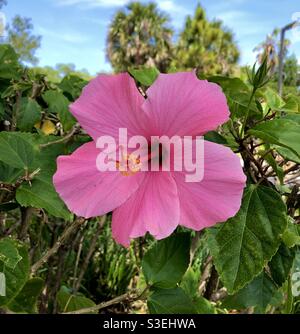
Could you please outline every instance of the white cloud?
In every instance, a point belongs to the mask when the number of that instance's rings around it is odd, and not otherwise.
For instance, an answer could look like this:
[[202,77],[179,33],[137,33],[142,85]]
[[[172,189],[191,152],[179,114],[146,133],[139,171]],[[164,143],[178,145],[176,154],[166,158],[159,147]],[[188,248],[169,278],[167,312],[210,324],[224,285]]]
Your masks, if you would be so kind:
[[72,6],[76,5],[81,7],[84,8],[106,7],[116,7],[125,5],[129,1],[127,0],[55,0],[55,3],[59,6]]

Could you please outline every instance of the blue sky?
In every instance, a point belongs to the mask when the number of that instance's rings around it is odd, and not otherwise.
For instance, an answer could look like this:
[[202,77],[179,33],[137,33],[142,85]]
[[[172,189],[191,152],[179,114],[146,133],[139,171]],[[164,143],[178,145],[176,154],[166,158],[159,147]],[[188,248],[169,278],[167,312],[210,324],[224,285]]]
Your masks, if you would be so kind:
[[[111,67],[105,58],[105,40],[109,23],[115,12],[129,1],[123,0],[8,0],[8,5],[2,9],[9,22],[14,15],[18,14],[32,18],[36,33],[43,36],[41,49],[37,53],[41,66],[48,65],[53,66],[58,63],[74,63],[78,69],[86,68],[92,74],[102,71],[110,71]],[[241,52],[240,64],[251,64],[256,59],[252,51],[255,46],[265,38],[266,34],[271,33],[274,27],[281,27],[290,22],[294,13],[298,12],[300,18],[300,1],[296,0],[202,0],[200,2],[207,12],[208,17],[222,19],[226,26],[232,29],[234,33]],[[173,26],[178,34],[183,25],[186,16],[193,13],[198,1],[194,0],[165,0],[161,1],[155,1],[161,9],[167,11],[171,18]],[[295,53],[300,63],[300,27],[295,34],[289,33],[287,37],[292,39],[290,51]]]

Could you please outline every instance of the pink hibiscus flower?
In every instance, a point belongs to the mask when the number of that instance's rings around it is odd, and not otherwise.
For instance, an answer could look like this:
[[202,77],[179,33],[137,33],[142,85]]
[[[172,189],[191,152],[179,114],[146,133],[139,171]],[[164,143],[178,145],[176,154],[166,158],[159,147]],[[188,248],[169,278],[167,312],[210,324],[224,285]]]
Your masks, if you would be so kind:
[[226,220],[235,215],[240,208],[245,179],[239,159],[229,148],[210,142],[204,141],[204,177],[201,182],[185,183],[185,172],[169,171],[124,173],[120,171],[111,171],[101,172],[97,169],[96,160],[99,153],[96,142],[99,137],[109,135],[118,140],[119,128],[127,128],[128,136],[141,135],[147,138],[154,135],[163,136],[198,136],[212,130],[229,119],[229,112],[225,96],[219,86],[197,78],[194,71],[171,74],[161,74],[148,90],[146,99],[140,94],[133,79],[126,73],[115,75],[100,75],[88,84],[80,97],[69,109],[93,140],[82,146],[69,156],[60,156],[57,161],[57,171],[54,177],[55,188],[70,210],[77,215],[87,218],[99,216],[112,211],[112,233],[116,241],[125,246],[130,245],[130,239],[142,236],[148,232],[158,239],[166,238],[180,225],[196,230],[200,230]]

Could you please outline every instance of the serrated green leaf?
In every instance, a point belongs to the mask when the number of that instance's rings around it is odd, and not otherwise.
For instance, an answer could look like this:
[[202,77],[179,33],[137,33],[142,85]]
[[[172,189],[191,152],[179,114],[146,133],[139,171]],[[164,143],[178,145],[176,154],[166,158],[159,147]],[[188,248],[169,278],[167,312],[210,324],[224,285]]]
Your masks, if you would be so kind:
[[16,53],[13,48],[9,45],[5,44],[0,44],[0,78],[4,79],[8,79],[17,78],[18,76],[18,71],[20,68],[20,66],[18,62],[18,57]]
[[180,283],[180,286],[186,294],[191,300],[196,309],[198,314],[212,314],[216,313],[215,307],[206,299],[204,297],[200,296],[198,290],[199,286],[200,270],[198,271],[194,271],[191,266],[185,274],[182,279]]
[[269,276],[264,272],[263,272],[247,285],[237,293],[234,295],[229,296],[223,301],[222,305],[224,308],[235,309],[245,309],[249,307],[255,307],[258,313],[263,312],[271,301],[277,290],[276,286]]
[[153,292],[148,298],[147,304],[151,314],[196,314],[197,312],[196,308],[193,304],[191,300],[184,292],[181,288],[173,288],[171,289],[158,289]]
[[38,174],[34,180],[29,184],[22,184],[17,190],[16,195],[16,199],[21,206],[28,207],[43,208],[49,213],[54,216],[63,218],[67,220],[71,220],[71,215],[63,202],[59,197],[53,185],[52,180],[52,174],[45,171]]
[[5,238],[0,240],[0,259],[4,264],[6,266],[9,268],[14,269],[18,263],[22,258],[20,255],[16,246],[12,239],[8,238]]
[[299,107],[298,102],[296,98],[292,96],[289,96],[286,101],[284,105],[281,107],[280,111],[286,112],[289,113],[298,113],[299,111]]
[[32,278],[26,282],[19,294],[15,297],[13,301],[6,306],[12,311],[16,313],[27,313],[31,314],[33,313],[37,313],[37,302],[40,295],[44,286],[44,281],[40,278]]
[[28,280],[30,271],[29,258],[27,247],[23,244],[17,241],[14,241],[18,251],[22,259],[19,261],[14,269],[8,267],[0,260],[0,272],[4,273],[6,278],[6,296],[0,297],[0,306],[7,306],[20,292]]
[[62,124],[65,131],[69,131],[76,122],[75,118],[72,115],[69,110],[69,106],[70,102],[61,92],[52,90],[54,91],[47,91],[44,95],[43,93],[43,98],[48,105],[49,109],[48,112],[58,114],[60,120]]
[[276,119],[260,124],[256,125],[255,127],[248,131],[248,133],[264,140],[269,143],[281,146],[289,149],[295,154],[300,157],[300,125],[292,121],[282,118],[280,119]]
[[[242,117],[245,113],[248,108],[251,92],[249,88],[241,79],[237,78],[232,78],[220,76],[213,76],[208,78],[208,81],[216,83],[221,86],[227,98],[231,113],[231,118],[235,118],[237,116]],[[257,106],[254,99],[250,104],[249,109],[250,115],[255,116],[261,116],[262,112],[257,108]]]
[[34,147],[30,141],[30,134],[28,134],[17,132],[2,132],[0,135],[0,161],[1,161],[10,166],[16,168],[28,169],[32,166],[35,156],[35,151]]
[[95,306],[96,304],[91,300],[90,299],[80,295],[75,295],[68,292],[64,289],[63,288],[58,292],[57,297],[57,301],[59,306],[60,312],[70,312],[86,308]]
[[64,77],[60,84],[58,85],[61,90],[65,93],[67,93],[69,97],[70,96],[73,101],[80,96],[82,89],[86,86],[88,82],[85,80],[75,75],[69,75],[65,77]]
[[287,223],[286,207],[278,193],[270,188],[262,186],[251,185],[245,190],[241,208],[237,215],[226,222],[213,228],[207,229],[208,237],[208,245],[213,256],[216,268],[221,278],[229,293],[233,293],[242,288],[261,272],[267,261],[269,261],[276,252],[280,244],[280,236],[285,230]]
[[142,269],[147,282],[152,285],[163,288],[170,288],[175,286],[181,279],[188,267],[190,256],[190,237],[189,233],[177,233],[166,239],[157,242],[145,255],[142,262]]
[[38,103],[34,100],[30,98],[22,98],[21,102],[20,107],[17,114],[17,127],[22,131],[31,131],[35,124],[40,120],[41,116],[41,108]]
[[270,109],[274,110],[278,110],[285,105],[285,103],[282,98],[278,95],[276,91],[268,87],[265,92],[264,94],[266,102]]
[[279,248],[277,252],[270,261],[269,266],[273,280],[280,286],[284,285],[283,284],[287,279],[291,270],[295,256],[295,251],[294,249],[290,249],[283,243],[282,243]]
[[10,183],[14,183],[20,177],[24,175],[24,170],[19,168],[14,168],[8,165],[3,163],[0,160],[0,180],[1,182]]
[[282,236],[282,239],[286,246],[290,248],[291,248],[297,245],[300,246],[300,237],[298,229],[296,224],[295,224],[290,221],[289,220],[287,227]]
[[292,151],[289,149],[284,147],[276,146],[278,145],[273,145],[273,146],[278,153],[286,160],[298,163],[300,164],[300,157]]

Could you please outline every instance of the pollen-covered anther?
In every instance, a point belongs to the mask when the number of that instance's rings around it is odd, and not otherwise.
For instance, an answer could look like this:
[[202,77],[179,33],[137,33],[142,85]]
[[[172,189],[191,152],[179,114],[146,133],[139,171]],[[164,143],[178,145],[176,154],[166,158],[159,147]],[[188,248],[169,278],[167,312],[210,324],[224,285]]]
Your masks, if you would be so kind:
[[123,176],[131,176],[135,174],[141,170],[141,161],[139,157],[133,154],[132,154],[123,155],[123,156],[121,161],[116,161],[116,167],[120,172]]

